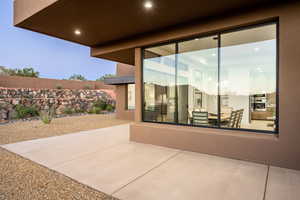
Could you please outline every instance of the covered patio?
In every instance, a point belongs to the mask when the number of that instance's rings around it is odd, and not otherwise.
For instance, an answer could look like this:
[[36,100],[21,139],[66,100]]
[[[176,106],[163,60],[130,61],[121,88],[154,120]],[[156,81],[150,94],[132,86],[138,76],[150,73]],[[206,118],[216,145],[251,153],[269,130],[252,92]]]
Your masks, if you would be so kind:
[[2,147],[8,150],[65,175],[77,181],[122,200],[186,199],[195,199],[216,200],[222,199],[277,200],[285,199],[294,200],[299,198],[300,176],[300,171],[281,168],[260,164],[197,153],[133,142],[129,142],[129,124],[126,124],[71,134],[4,145]]

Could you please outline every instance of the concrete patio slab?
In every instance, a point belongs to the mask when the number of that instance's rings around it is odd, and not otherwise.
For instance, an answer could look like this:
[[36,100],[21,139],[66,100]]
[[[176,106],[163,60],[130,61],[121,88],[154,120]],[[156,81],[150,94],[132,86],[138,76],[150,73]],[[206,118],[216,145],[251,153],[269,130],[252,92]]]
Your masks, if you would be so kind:
[[202,199],[209,200],[241,200],[262,200],[264,195],[264,191],[266,180],[267,170],[267,166],[258,164],[223,158],[201,154],[184,152],[178,155],[174,158],[163,164],[149,173],[114,194],[114,196],[123,200],[157,200],[162,199],[183,200],[181,199],[196,200]]
[[177,153],[179,151],[156,146],[134,143],[128,143],[126,144],[121,144],[99,152],[99,151],[55,167],[53,169],[81,182],[108,194],[110,194],[126,185],[145,173],[164,162]]
[[270,167],[267,187],[266,194],[266,200],[299,200],[300,198],[300,171],[276,167]]

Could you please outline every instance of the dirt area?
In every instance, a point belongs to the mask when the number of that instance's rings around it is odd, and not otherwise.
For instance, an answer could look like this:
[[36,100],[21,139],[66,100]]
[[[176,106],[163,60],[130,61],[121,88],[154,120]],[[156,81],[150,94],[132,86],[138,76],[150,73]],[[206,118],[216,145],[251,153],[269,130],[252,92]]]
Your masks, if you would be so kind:
[[42,123],[41,121],[19,122],[0,126],[0,144],[5,144],[14,143],[22,141],[48,137],[55,136],[77,132],[81,131],[102,128],[122,124],[128,123],[131,121],[121,120],[116,120],[114,114],[107,115],[88,115],[72,117],[58,118],[53,120],[51,124],[47,125]]
[[65,176],[34,163],[17,155],[0,148],[0,170],[1,168],[0,177],[0,200],[57,200],[61,199],[66,200],[70,199],[75,200],[111,200],[115,199],[111,197],[77,182]]
[[[63,175],[19,156],[0,147],[0,200],[13,200],[17,199],[28,200],[53,200],[60,199],[97,200],[115,200],[114,198],[75,181]],[[129,123],[129,121],[121,120],[116,120],[114,115],[88,115],[86,116],[70,117],[55,119],[53,121],[50,125],[44,125],[41,121],[21,122],[0,126],[0,144],[5,144],[34,139],[55,136],[72,133],[80,131],[107,127],[122,124]]]

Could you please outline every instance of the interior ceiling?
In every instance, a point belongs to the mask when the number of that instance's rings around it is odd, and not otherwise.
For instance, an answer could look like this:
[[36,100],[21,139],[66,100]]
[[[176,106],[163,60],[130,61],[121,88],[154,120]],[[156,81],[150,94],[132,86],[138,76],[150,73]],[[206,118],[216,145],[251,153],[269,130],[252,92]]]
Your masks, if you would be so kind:
[[[267,25],[243,30],[226,33],[221,35],[221,47],[231,46],[249,43],[253,43],[268,40],[276,39],[276,24]],[[178,43],[179,53],[198,51],[204,49],[218,48],[218,42],[213,38],[217,35],[209,36],[208,37],[198,38]],[[175,54],[175,44],[173,43],[171,44],[165,45],[149,48],[146,50],[161,56],[166,56]]]
[[[154,7],[150,10],[146,10],[143,6],[145,0],[112,0],[108,1],[96,0],[82,1],[84,0],[58,0],[57,2],[44,9],[20,23],[17,26],[71,41],[89,46],[95,46],[136,36],[141,34],[159,30],[190,21],[204,19],[202,18],[211,17],[226,13],[243,8],[248,8],[258,6],[262,6],[277,0],[228,0],[224,1],[216,0],[152,0]],[[74,34],[74,29],[80,29],[83,35],[77,36]]]

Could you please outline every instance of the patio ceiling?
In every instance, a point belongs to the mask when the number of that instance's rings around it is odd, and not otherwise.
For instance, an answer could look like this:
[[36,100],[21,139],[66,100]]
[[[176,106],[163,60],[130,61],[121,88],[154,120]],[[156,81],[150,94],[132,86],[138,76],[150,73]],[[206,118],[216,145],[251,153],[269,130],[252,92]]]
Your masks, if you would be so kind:
[[[149,10],[144,9],[144,0],[129,0],[131,1],[117,0],[104,1],[94,0],[85,1],[79,0],[61,0],[53,1],[53,3],[20,22],[16,22],[16,26],[28,29],[89,46],[94,46],[110,42],[127,38],[136,35],[156,30],[183,23],[188,21],[221,14],[232,10],[246,7],[255,6],[274,1],[275,0],[228,0],[224,1],[216,0],[162,0],[152,0],[153,4],[153,8]],[[74,29],[81,29],[82,35],[78,36],[74,34]]]
[[[201,20],[212,17],[247,8],[261,6],[277,1],[275,0],[228,0],[224,1],[216,0],[140,0],[132,0],[128,1],[122,0],[112,0],[108,1],[94,0],[85,1],[81,0],[47,0],[43,1],[29,0],[15,0],[15,24],[16,26],[45,34],[92,47],[106,45],[120,41],[125,40],[148,33],[155,32],[191,21]],[[121,52],[116,55],[106,55],[105,58],[120,61],[126,56],[132,63],[132,50],[123,53],[120,57]],[[145,9],[144,4],[149,1],[154,5],[151,9]],[[76,29],[78,34],[75,34]]]

